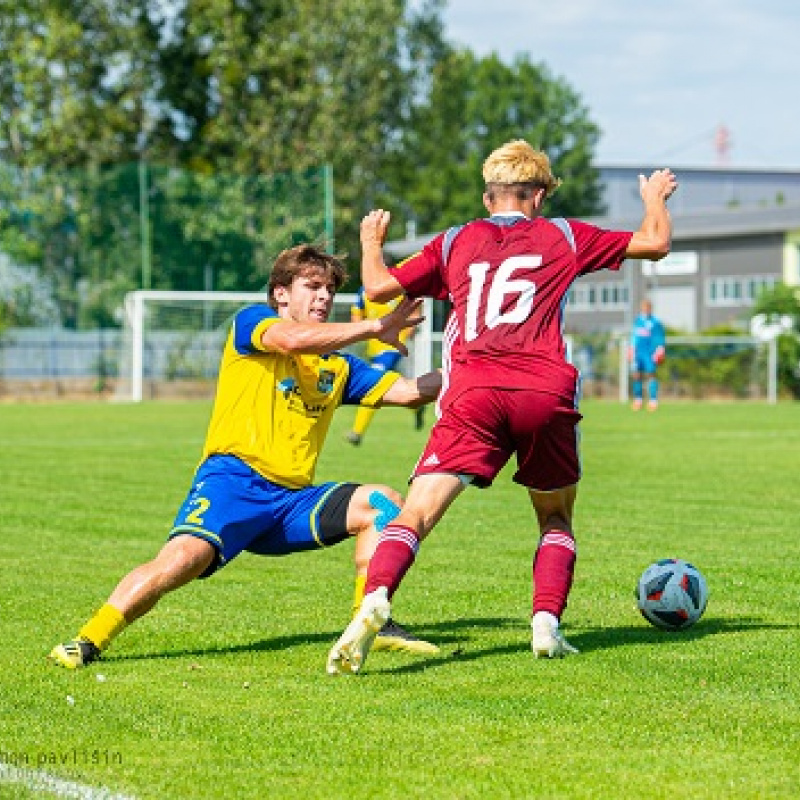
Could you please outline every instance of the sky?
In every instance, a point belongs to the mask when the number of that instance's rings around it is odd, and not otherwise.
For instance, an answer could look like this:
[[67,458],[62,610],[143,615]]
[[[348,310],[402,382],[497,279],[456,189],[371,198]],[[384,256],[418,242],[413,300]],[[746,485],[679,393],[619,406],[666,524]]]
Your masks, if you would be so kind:
[[[564,0],[448,0],[444,15],[446,39],[483,56],[495,51],[507,64],[518,54],[527,54],[533,63],[544,63],[551,76],[565,80],[578,95],[602,133],[595,160],[600,165],[800,169],[800,2],[796,0]],[[720,153],[715,144],[720,129],[727,131],[728,150]]]

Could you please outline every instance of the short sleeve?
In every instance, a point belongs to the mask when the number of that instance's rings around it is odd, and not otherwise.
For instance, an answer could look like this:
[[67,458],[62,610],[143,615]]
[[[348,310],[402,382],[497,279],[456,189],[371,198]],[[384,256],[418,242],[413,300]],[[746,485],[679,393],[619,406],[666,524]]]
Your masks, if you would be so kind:
[[391,270],[392,275],[398,280],[407,295],[413,298],[422,297],[431,297],[444,300],[449,294],[443,280],[442,272],[444,267],[443,248],[444,234],[440,234],[431,241],[419,252],[403,261]]
[[372,368],[366,361],[348,353],[340,353],[349,364],[349,373],[342,400],[342,405],[364,405],[373,406],[378,404],[388,390],[400,377],[399,373]]
[[611,231],[577,220],[569,219],[568,223],[574,238],[576,256],[580,275],[604,269],[616,270],[620,268],[626,256],[626,252],[633,234],[627,231]]
[[258,304],[243,308],[235,315],[233,325],[233,342],[235,350],[241,355],[264,352],[264,348],[260,344],[261,336],[265,330],[280,319],[276,311],[266,304]]

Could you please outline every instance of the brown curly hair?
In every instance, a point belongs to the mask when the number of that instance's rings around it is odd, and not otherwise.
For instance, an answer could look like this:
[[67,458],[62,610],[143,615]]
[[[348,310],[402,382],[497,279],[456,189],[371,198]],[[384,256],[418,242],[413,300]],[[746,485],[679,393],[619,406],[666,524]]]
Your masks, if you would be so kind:
[[289,288],[297,277],[313,273],[321,272],[327,279],[332,281],[337,292],[347,279],[347,273],[342,261],[342,257],[326,253],[314,245],[302,244],[282,251],[275,260],[268,285],[268,301],[270,306],[277,310],[277,305],[274,295],[275,288],[280,286]]

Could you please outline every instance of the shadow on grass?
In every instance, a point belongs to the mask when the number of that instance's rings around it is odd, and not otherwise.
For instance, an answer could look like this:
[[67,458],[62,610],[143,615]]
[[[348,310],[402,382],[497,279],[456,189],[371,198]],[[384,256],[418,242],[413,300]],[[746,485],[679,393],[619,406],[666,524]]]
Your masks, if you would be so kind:
[[[341,634],[341,630],[323,632],[305,632],[284,636],[278,636],[255,641],[223,645],[131,654],[118,654],[103,657],[109,662],[116,661],[158,659],[247,652],[273,652],[310,644],[326,643],[332,646]],[[518,619],[502,618],[478,618],[474,619],[459,619],[421,627],[407,625],[401,620],[397,621],[419,638],[433,640],[442,648],[450,648],[457,649],[469,639],[461,631],[472,628],[520,628],[525,626]]]
[[[421,671],[457,661],[468,661],[500,655],[529,651],[527,621],[516,618],[496,618],[462,618],[411,628],[416,636],[435,642],[442,649],[440,654],[424,658],[416,657],[415,663],[369,672],[387,672],[400,673]],[[734,620],[719,618],[704,618],[699,624],[685,631],[667,632],[648,625],[637,625],[595,628],[587,627],[570,632],[570,628],[564,628],[569,641],[583,653],[623,646],[680,644],[711,636],[755,630],[798,630],[800,625],[768,623],[755,618],[741,618]],[[341,631],[328,631],[280,636],[242,643],[135,654],[113,655],[108,661],[118,661],[181,658],[196,656],[264,652],[274,652],[309,644],[333,645]],[[483,647],[476,645],[469,630],[487,629],[517,631],[509,634],[510,641],[506,644]]]
[[800,626],[784,623],[771,623],[755,618],[741,618],[733,619],[706,617],[688,630],[670,631],[658,629],[648,624],[597,628],[586,627],[579,633],[567,633],[569,641],[581,650],[587,652],[615,647],[690,642],[707,637],[758,630],[797,630]]

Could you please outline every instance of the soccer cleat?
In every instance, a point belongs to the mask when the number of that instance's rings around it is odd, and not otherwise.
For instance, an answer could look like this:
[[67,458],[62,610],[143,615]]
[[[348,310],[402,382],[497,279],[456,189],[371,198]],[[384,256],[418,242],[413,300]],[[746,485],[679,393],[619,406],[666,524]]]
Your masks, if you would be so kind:
[[658,401],[654,400],[650,400],[647,405],[648,410],[652,412],[657,410],[658,408]]
[[372,647],[372,651],[391,651],[412,654],[435,654],[439,652],[439,647],[432,643],[418,638],[389,618],[377,634]]
[[632,410],[637,411],[641,409],[642,407],[642,399],[638,398],[637,398],[635,399],[634,399],[631,405]]
[[546,618],[534,615],[531,623],[532,635],[532,650],[535,658],[560,658],[566,655],[577,654],[578,650],[566,641],[556,627]]
[[53,648],[48,657],[52,661],[57,665],[69,669],[78,669],[86,666],[100,658],[100,651],[92,641],[80,638],[57,646]]
[[386,587],[380,587],[364,597],[359,610],[329,653],[327,661],[327,671],[330,675],[358,673],[362,667],[378,633],[390,618],[390,603],[388,599]]
[[362,439],[362,435],[351,431],[346,434],[345,438],[351,445],[357,446],[361,444]]

